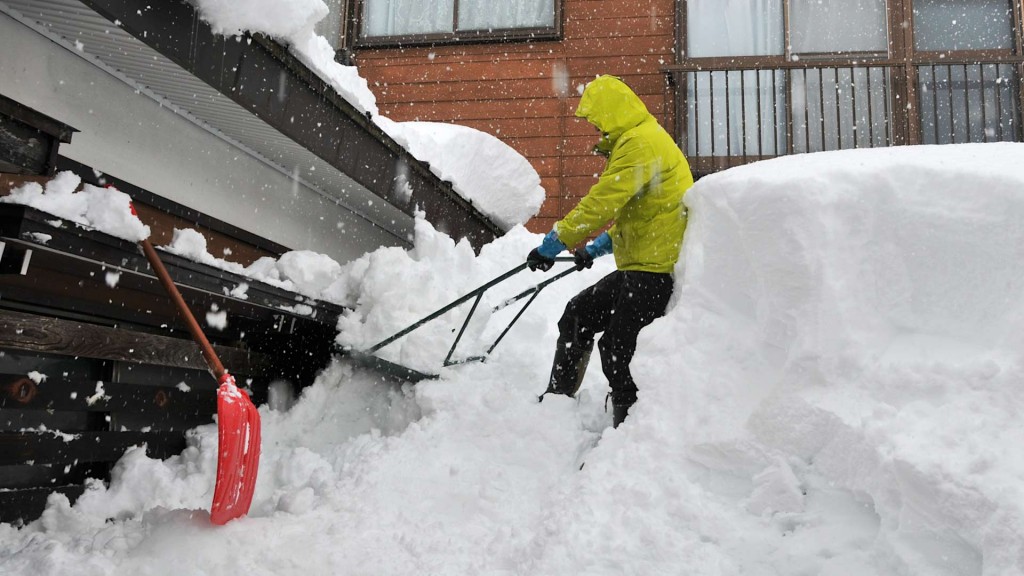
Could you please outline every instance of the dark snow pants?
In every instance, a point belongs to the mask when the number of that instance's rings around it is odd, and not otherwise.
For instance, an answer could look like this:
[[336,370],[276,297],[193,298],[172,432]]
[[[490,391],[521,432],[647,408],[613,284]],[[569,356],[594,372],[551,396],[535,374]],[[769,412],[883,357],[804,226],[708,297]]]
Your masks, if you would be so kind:
[[634,271],[616,271],[581,292],[568,303],[558,324],[560,333],[549,387],[550,391],[574,395],[582,379],[582,372],[593,346],[595,334],[604,332],[598,344],[603,371],[610,383],[612,404],[629,407],[636,401],[637,389],[629,369],[640,330],[665,313],[673,288],[673,280],[671,274]]

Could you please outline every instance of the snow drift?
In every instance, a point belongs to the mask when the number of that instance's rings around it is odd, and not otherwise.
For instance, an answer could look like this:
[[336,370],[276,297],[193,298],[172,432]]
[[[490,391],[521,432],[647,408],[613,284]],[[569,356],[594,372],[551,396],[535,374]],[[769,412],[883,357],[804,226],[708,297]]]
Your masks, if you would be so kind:
[[[161,463],[134,450],[119,463],[110,487],[95,486],[72,507],[55,495],[43,519],[22,529],[0,525],[0,571],[6,574],[348,573],[353,574],[824,574],[1002,575],[1024,573],[1024,474],[1021,371],[1024,292],[1024,144],[995,144],[851,151],[787,157],[703,178],[687,195],[690,222],[670,312],[642,332],[633,366],[641,397],[624,426],[613,430],[602,405],[607,387],[594,357],[578,400],[551,398],[536,404],[548,373],[560,311],[568,297],[611,270],[610,258],[547,289],[487,363],[446,369],[438,381],[392,387],[342,364],[329,367],[286,414],[264,409],[264,448],[252,515],[216,530],[205,521],[215,466],[214,426],[197,429],[186,453]],[[382,249],[346,266],[329,290],[356,308],[342,323],[341,340],[356,346],[376,341],[521,261],[541,237],[516,228],[477,255],[420,221],[414,250]],[[421,367],[439,364],[460,314],[455,313],[381,352]],[[481,341],[503,326],[510,309],[475,327]],[[545,275],[525,273],[506,288],[514,293]]]

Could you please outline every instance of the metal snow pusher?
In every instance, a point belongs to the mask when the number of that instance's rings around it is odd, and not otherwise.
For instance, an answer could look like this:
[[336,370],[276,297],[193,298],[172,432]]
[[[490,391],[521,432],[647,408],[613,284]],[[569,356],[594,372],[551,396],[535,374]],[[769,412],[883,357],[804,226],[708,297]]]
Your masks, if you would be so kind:
[[[528,297],[526,302],[486,350],[484,354],[453,359],[457,347],[481,301],[485,292],[523,271],[528,265],[523,263],[473,290],[407,327],[364,350],[358,350],[339,348],[339,353],[360,365],[405,381],[415,382],[427,379],[435,379],[440,375],[421,372],[381,358],[374,354],[379,350],[472,299],[472,306],[446,356],[442,367],[446,367],[474,362],[484,362],[545,287],[577,271],[575,265],[503,301],[492,308],[491,313],[497,312]],[[557,257],[556,262],[573,262],[573,257]]]

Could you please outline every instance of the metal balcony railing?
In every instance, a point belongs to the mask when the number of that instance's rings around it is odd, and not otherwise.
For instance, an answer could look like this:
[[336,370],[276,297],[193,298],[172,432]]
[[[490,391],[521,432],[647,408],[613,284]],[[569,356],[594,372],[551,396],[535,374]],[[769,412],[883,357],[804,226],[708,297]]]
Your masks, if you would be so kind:
[[675,87],[675,126],[680,144],[698,175],[770,157],[808,152],[914,144],[934,144],[1023,140],[1021,126],[1021,58],[1003,58],[990,61],[955,61],[920,63],[867,60],[853,63],[791,62],[757,65],[748,59],[679,65],[669,68]]

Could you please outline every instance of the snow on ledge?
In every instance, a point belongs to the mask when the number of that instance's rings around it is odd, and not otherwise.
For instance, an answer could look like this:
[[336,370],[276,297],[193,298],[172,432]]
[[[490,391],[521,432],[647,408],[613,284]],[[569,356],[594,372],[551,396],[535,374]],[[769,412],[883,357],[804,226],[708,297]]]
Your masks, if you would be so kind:
[[138,242],[149,237],[150,229],[131,213],[130,196],[111,187],[103,188],[87,184],[77,191],[82,179],[71,172],[64,171],[58,174],[44,186],[33,182],[25,184],[12,190],[9,196],[0,198],[0,203],[9,203],[27,205],[50,214],[131,242]]

